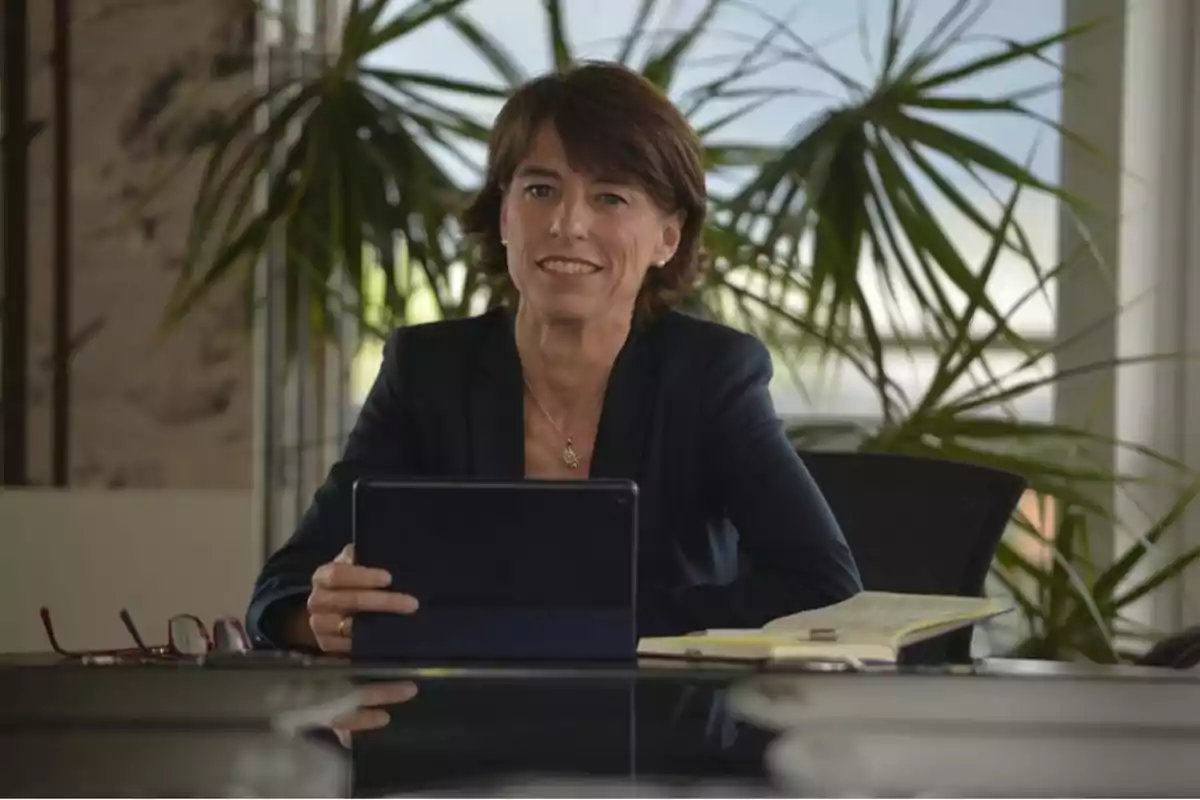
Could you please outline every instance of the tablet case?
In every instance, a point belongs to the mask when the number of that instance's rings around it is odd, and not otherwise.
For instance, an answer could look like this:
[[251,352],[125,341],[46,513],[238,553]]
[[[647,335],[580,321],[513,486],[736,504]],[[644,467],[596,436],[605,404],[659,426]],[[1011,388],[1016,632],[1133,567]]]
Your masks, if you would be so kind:
[[631,480],[592,480],[448,481],[360,479],[354,487],[353,528],[356,563],[389,570],[395,590],[415,595],[421,606],[413,615],[370,613],[355,615],[351,655],[356,658],[428,661],[467,660],[552,660],[556,661],[629,660],[636,659],[637,487]]

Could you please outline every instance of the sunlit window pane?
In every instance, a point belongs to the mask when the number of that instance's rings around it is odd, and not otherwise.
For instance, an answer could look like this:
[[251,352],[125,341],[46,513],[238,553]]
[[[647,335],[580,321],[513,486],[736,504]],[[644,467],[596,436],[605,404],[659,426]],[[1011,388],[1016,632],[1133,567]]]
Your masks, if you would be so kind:
[[[799,364],[795,370],[779,370],[771,387],[779,414],[790,417],[833,417],[853,419],[879,419],[884,411],[879,392],[870,379],[845,363],[823,366],[811,361]],[[1053,418],[1054,390],[1046,381],[1054,369],[1053,358],[1026,367],[1027,357],[1012,351],[990,351],[980,361],[976,368],[955,383],[939,407],[944,407],[948,401],[991,398],[1017,386],[1032,385],[1030,389],[1001,403],[985,403],[974,409],[975,413],[999,413],[1009,411],[1024,419],[1048,421]],[[928,392],[932,378],[938,373],[939,355],[930,349],[910,352],[892,351],[886,357],[886,375],[914,405]]]
[[[1049,127],[1060,117],[1059,70],[1052,64],[1028,57],[954,90],[985,98],[1017,97],[1029,115],[929,112],[920,115],[995,148],[1017,164],[1028,165],[1038,177],[1055,183],[1059,171],[1057,139]],[[796,58],[784,58],[758,73],[748,85],[782,87],[792,92],[776,101],[735,116],[710,142],[781,144],[814,115],[850,99],[845,88],[824,71]],[[817,49],[829,66],[868,86],[878,73],[882,39],[891,0],[799,4],[788,17],[790,30]],[[679,100],[697,86],[720,75],[771,28],[770,16],[789,12],[770,1],[726,5],[672,83],[672,95]],[[1006,41],[1027,41],[1058,33],[1064,21],[1062,0],[1008,0],[978,6],[985,11],[945,58],[947,66],[964,63]],[[445,77],[477,81],[494,80],[494,73],[476,49],[442,21],[377,50],[370,62],[391,68],[433,71]],[[531,41],[547,41],[545,11],[539,0],[467,4],[462,11],[508,49],[508,54],[531,75],[551,67],[548,47],[526,45]],[[641,6],[640,0],[568,0],[563,3],[567,31],[577,57],[612,58]],[[977,270],[987,255],[989,239],[918,169],[912,166],[913,179],[967,265]],[[1046,269],[1057,261],[1057,202],[1030,189],[1017,206],[1015,219],[1025,233],[1034,260]],[[932,151],[922,155],[951,180],[957,190],[992,221],[997,221],[1010,189],[1006,181],[989,174],[967,174]],[[988,285],[999,308],[1008,310],[1037,284],[1035,273],[1020,256],[1005,254]],[[1010,318],[1014,328],[1039,337],[1054,334],[1055,299],[1053,286],[1027,302]],[[913,15],[907,41],[914,46],[939,28],[957,0],[923,0],[903,4]],[[692,22],[707,4],[696,0],[658,4],[649,29],[678,30]],[[430,94],[490,121],[499,108],[499,100],[440,94],[431,88]],[[703,127],[736,107],[733,100],[711,105],[696,114],[694,124]],[[911,333],[919,316],[912,302],[901,293],[897,318]],[[864,269],[863,289],[882,316],[887,313],[869,266]],[[469,185],[478,178],[472,171],[449,156],[444,165]],[[633,52],[632,63],[640,63],[659,40],[649,34]],[[709,176],[714,191],[736,185],[737,173]],[[466,150],[482,164],[482,148],[466,144]],[[395,14],[408,4],[395,2]],[[1060,51],[1049,51],[1051,62]]]

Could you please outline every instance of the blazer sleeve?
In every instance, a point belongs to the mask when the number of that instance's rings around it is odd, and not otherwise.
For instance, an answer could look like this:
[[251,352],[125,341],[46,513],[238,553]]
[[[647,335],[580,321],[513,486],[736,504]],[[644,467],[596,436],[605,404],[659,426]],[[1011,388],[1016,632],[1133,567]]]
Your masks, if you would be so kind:
[[285,623],[289,616],[303,606],[311,589],[311,577],[319,566],[334,559],[351,540],[352,499],[353,485],[358,478],[370,474],[403,474],[411,471],[413,459],[409,408],[405,396],[401,354],[405,330],[401,328],[393,332],[385,343],[381,368],[366,399],[341,455],[318,490],[294,532],[285,544],[269,557],[255,583],[246,619],[247,631],[255,645],[261,647],[281,647],[286,645],[282,638]]
[[777,617],[845,600],[862,590],[861,579],[852,553],[828,504],[790,441],[776,412],[768,387],[773,371],[769,352],[757,338],[740,333],[730,347],[722,348],[711,364],[705,395],[706,409],[703,418],[707,437],[701,456],[715,498],[738,533],[739,547],[752,567],[727,584],[694,586],[671,592],[662,610],[674,618],[666,623],[676,629],[758,627]]

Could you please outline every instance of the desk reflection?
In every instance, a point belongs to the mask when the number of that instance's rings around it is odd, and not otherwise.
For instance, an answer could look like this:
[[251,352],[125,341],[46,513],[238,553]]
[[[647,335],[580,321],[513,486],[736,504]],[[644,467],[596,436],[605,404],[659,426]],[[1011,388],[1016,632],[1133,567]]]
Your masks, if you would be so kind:
[[404,704],[415,698],[418,691],[417,684],[411,681],[395,681],[391,682],[370,682],[361,687],[361,695],[355,709],[336,715],[329,723],[329,728],[336,736],[343,747],[350,748],[354,734],[385,728],[391,721],[390,709]]
[[0,659],[0,794],[68,796],[303,796],[439,794],[477,796],[816,796],[877,794],[888,796],[1090,796],[1101,785],[1107,795],[1173,796],[1200,784],[1200,720],[1200,675],[1170,671],[1071,665],[997,665],[856,673],[804,670],[770,673],[697,664],[639,664],[636,668],[499,665],[423,668],[407,665],[358,665],[331,659],[300,667],[201,665],[99,667]]
[[472,789],[478,791],[512,781],[579,779],[602,782],[610,790],[643,782],[687,784],[691,789],[712,779],[727,788],[743,782],[760,793],[768,789],[763,759],[770,735],[735,719],[727,712],[726,683],[639,680],[634,677],[596,677],[539,682],[499,678],[476,680],[357,680],[361,698],[357,709],[337,712],[324,731],[350,750],[352,796]]

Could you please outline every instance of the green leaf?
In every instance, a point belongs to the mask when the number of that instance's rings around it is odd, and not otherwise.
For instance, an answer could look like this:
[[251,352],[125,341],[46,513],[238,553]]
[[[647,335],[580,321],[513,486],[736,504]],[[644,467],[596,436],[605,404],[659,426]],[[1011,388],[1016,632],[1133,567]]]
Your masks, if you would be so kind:
[[667,46],[652,56],[643,67],[641,71],[646,78],[664,89],[668,89],[672,84],[683,59],[707,28],[724,0],[707,0],[706,4],[691,26],[685,30]]
[[624,37],[615,59],[619,63],[628,65],[633,52],[645,33],[648,21],[656,4],[656,0],[642,0],[628,33]]
[[776,45],[773,49],[791,61],[816,68],[837,82],[853,97],[858,98],[867,96],[867,89],[863,84],[855,80],[846,72],[835,68],[820,54],[820,48],[813,45],[791,29],[786,19],[777,16],[765,10],[763,6],[749,0],[736,1],[732,3],[749,14],[770,24],[770,29],[776,31],[793,46]]
[[574,61],[566,32],[565,13],[562,3],[558,0],[543,0],[543,5],[547,15],[548,25],[549,43],[554,69],[560,72],[565,71]]
[[924,92],[952,83],[976,78],[983,73],[1003,67],[1020,60],[1039,55],[1054,46],[1094,29],[1099,24],[1097,20],[1074,26],[1030,42],[1008,46],[1001,52],[982,56],[955,68],[920,79],[916,83],[916,88]]
[[978,289],[968,296],[968,305],[959,319],[955,336],[940,359],[935,375],[926,394],[917,409],[918,415],[932,407],[963,375],[972,363],[982,356],[984,349],[977,344],[970,347],[964,357],[955,365],[954,359],[963,347],[970,335],[971,322],[977,309],[983,307],[995,311],[986,292],[987,282],[996,265],[1004,243],[1004,234],[1010,226],[1021,191],[1021,184],[1016,184],[1005,208],[999,226],[1000,235],[993,239],[980,272]]
[[930,29],[925,39],[916,45],[911,56],[894,81],[898,84],[906,84],[912,82],[927,67],[946,55],[953,47],[960,43],[965,35],[983,15],[990,4],[990,0],[975,3],[970,0],[957,0]]
[[443,19],[463,5],[468,0],[415,0],[399,15],[390,23],[373,31],[367,38],[365,48],[356,54],[360,57],[415,31],[428,23]]
[[505,83],[510,90],[528,81],[528,77],[515,58],[504,45],[468,18],[456,12],[446,14],[447,23],[472,45],[486,62]]
[[[504,99],[508,97],[509,92],[506,88],[491,86],[424,73],[371,67],[361,70],[362,76],[376,79],[389,85],[402,88],[406,92],[414,92],[414,87],[426,87],[445,90],[471,97],[478,97]],[[439,106],[450,117],[461,116],[466,116],[450,108]],[[422,99],[426,104],[432,101]]]
[[355,61],[371,49],[371,38],[382,12],[390,5],[390,0],[374,0],[364,8],[359,1],[352,4],[343,26],[339,57]]
[[900,138],[926,146],[962,164],[978,165],[1012,181],[1016,185],[1033,187],[1080,207],[1089,207],[1084,201],[1053,185],[1042,181],[1028,169],[983,143],[945,127],[937,126],[908,115],[902,114],[893,119],[889,128]]
[[707,170],[713,171],[725,168],[739,168],[764,164],[777,156],[777,149],[771,147],[745,144],[730,144],[728,145],[712,145],[705,148],[705,162]]
[[[1177,501],[1151,528],[1137,543],[1132,546],[1096,581],[1093,592],[1096,596],[1106,600],[1115,594],[1120,584],[1128,577],[1149,551],[1150,546],[1156,544],[1165,532],[1180,519],[1200,492],[1200,481],[1196,481],[1182,494]],[[1130,601],[1127,599],[1111,603],[1116,608],[1121,608]]]
[[886,40],[882,66],[882,80],[886,82],[893,79],[896,68],[899,62],[900,50],[911,28],[915,5],[910,3],[905,7],[905,12],[901,15],[901,0],[891,0],[889,4],[888,22],[886,30]]
[[1177,578],[1200,559],[1200,546],[1188,549],[1134,588],[1116,598],[1112,603],[1118,608],[1124,608],[1159,588],[1168,582]]
[[1112,660],[1117,652],[1111,629],[1111,620],[1092,596],[1087,585],[1072,563],[1071,554],[1076,536],[1087,536],[1080,526],[1083,521],[1067,507],[1053,544],[1049,550],[1054,562],[1049,571],[1029,561],[1019,551],[1004,543],[998,548],[996,562],[1000,569],[993,569],[991,574],[1001,580],[1013,581],[1003,570],[1011,571],[1015,569],[1034,581],[1039,589],[1039,598],[1033,609],[1025,613],[1035,627],[1042,626],[1041,634],[1047,645],[1054,644],[1052,650],[1066,648],[1068,644],[1089,636],[1098,639],[1099,647],[1094,647],[1092,653],[1095,660]]
[[[946,405],[945,409],[961,414],[1011,400],[1042,388],[1094,373],[1111,373],[1128,366],[1172,360],[1182,360],[1187,355],[1172,353],[1105,359],[1060,370],[1049,376],[1024,380],[1004,389],[997,390],[990,394],[985,394],[992,386],[987,385],[969,391],[962,397]],[[1020,371],[1033,365],[1029,363],[1018,366],[1015,371]]]
[[[777,99],[795,93],[787,89],[770,92],[755,92],[760,96],[735,108],[724,115],[697,128],[696,133],[702,139],[710,138],[723,128]],[[774,154],[775,149],[761,148]]]

